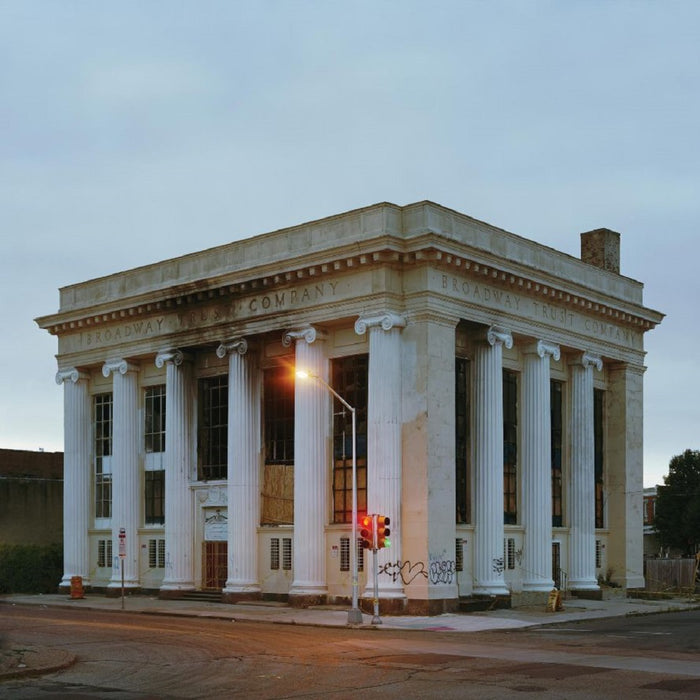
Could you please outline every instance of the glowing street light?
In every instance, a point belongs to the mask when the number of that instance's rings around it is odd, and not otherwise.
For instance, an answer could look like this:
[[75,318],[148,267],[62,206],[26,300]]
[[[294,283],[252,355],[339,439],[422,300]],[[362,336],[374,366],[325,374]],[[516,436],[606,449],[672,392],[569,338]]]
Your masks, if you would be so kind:
[[352,578],[352,606],[348,613],[348,624],[362,624],[362,615],[358,603],[358,573],[357,550],[357,521],[358,517],[357,506],[357,476],[356,453],[356,410],[322,378],[303,369],[298,369],[295,374],[298,378],[315,380],[322,385],[351,412],[352,422],[352,535],[350,551]]

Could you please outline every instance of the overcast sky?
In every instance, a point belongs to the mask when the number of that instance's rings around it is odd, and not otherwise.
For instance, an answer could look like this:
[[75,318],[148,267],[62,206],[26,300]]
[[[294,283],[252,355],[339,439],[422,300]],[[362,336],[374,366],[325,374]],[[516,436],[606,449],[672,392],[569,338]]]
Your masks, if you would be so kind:
[[0,0],[0,270],[2,325],[0,340],[0,448],[63,450],[62,389],[55,384],[57,340],[35,325],[33,318],[58,311],[58,287],[382,201],[402,204],[428,199],[579,257],[581,232],[602,226],[621,232],[621,273],[645,283],[644,304],[668,315],[661,325],[646,335],[648,371],[645,376],[645,485],[659,484],[673,454],[700,447],[699,305],[700,193],[700,2],[579,0],[315,2],[149,1],[92,2]]

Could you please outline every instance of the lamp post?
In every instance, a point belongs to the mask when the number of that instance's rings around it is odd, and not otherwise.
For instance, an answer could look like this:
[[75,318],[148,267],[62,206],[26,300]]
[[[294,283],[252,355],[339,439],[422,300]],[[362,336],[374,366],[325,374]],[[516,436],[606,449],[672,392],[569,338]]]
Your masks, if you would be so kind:
[[323,386],[350,411],[352,422],[352,519],[350,557],[352,576],[352,605],[348,613],[348,624],[362,624],[363,619],[358,603],[358,574],[357,551],[357,471],[356,454],[356,410],[339,394],[335,391],[331,385],[318,375],[302,370],[296,370],[296,376],[303,379],[313,379],[317,381]]

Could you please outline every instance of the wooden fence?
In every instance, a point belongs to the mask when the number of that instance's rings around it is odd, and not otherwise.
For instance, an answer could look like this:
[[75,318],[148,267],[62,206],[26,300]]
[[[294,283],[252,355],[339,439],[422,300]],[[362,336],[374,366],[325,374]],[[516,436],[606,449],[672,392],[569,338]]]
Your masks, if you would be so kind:
[[696,558],[679,559],[673,558],[666,559],[645,559],[645,572],[646,590],[653,592],[674,591],[695,591]]

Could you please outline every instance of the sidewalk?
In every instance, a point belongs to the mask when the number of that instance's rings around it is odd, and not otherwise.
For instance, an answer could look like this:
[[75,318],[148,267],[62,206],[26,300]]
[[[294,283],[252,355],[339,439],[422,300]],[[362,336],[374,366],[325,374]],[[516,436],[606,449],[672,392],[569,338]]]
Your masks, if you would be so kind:
[[[292,608],[283,603],[266,602],[230,604],[179,600],[161,600],[154,596],[136,595],[119,598],[109,598],[99,594],[88,594],[82,599],[72,599],[65,594],[37,595],[0,595],[0,620],[5,606],[34,606],[111,611],[117,614],[124,612],[158,615],[180,616],[314,626],[347,627],[348,609],[327,606],[302,609]],[[490,630],[503,630],[558,623],[630,615],[642,615],[700,608],[700,602],[680,597],[666,600],[646,600],[622,598],[604,601],[576,599],[565,600],[562,611],[548,613],[542,608],[522,608],[465,614],[447,614],[431,617],[390,616],[381,618],[381,624],[371,625],[372,615],[363,615],[363,628],[378,630],[418,630],[448,632],[476,632]],[[53,672],[72,666],[76,657],[62,649],[24,645],[20,647],[7,644],[0,637],[0,682],[19,677]]]
[[[161,600],[154,596],[138,595],[114,598],[96,594],[86,594],[83,599],[72,599],[66,594],[35,595],[23,594],[0,595],[0,617],[3,605],[35,605],[78,609],[106,610],[120,612],[123,607],[126,612],[160,615],[171,615],[316,626],[347,627],[347,607],[322,606],[303,609],[290,607],[284,603],[262,601],[232,604],[179,600]],[[681,596],[673,599],[649,600],[622,598],[601,601],[572,598],[563,601],[563,610],[556,612],[546,612],[544,607],[520,608],[463,614],[446,614],[428,617],[402,616],[383,616],[379,625],[371,625],[372,615],[363,614],[363,626],[369,629],[410,630],[423,630],[453,632],[470,632],[511,629],[582,620],[631,615],[643,615],[700,608],[700,602]]]

